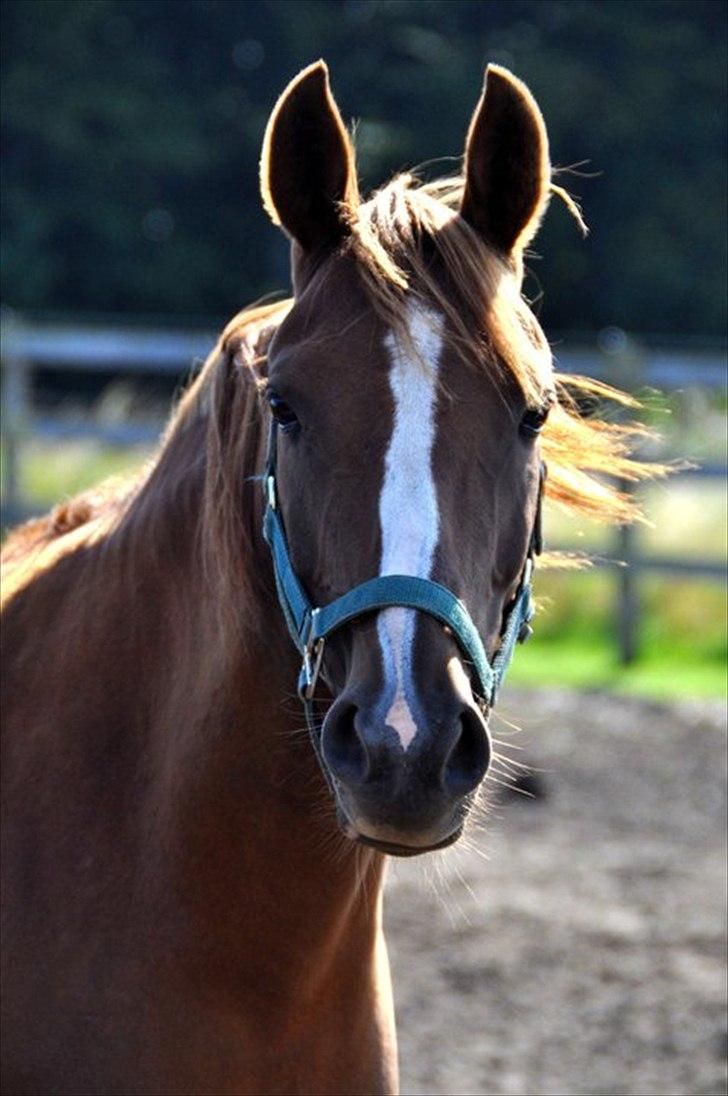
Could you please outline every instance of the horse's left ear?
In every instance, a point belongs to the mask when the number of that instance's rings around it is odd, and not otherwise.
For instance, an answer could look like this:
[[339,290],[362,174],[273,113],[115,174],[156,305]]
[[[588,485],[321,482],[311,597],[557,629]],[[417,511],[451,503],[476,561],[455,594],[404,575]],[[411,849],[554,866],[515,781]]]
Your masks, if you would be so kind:
[[484,89],[471,121],[466,142],[464,169],[465,183],[460,213],[490,244],[509,255],[524,248],[535,235],[549,199],[550,169],[547,134],[541,113],[527,86],[501,66],[488,65]]
[[261,159],[261,190],[264,206],[274,222],[281,225],[307,255],[336,243],[348,230],[341,206],[352,208],[358,203],[358,192],[353,148],[330,90],[327,65],[319,60],[302,71],[289,85],[278,100],[267,125]]

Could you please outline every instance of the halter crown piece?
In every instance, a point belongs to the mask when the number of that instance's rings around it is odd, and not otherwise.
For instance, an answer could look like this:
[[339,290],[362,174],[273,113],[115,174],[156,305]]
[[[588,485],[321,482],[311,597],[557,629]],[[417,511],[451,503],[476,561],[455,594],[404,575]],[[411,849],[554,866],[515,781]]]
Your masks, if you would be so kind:
[[326,639],[336,630],[364,615],[393,606],[415,609],[429,614],[450,629],[463,654],[474,681],[474,691],[489,708],[493,706],[499,688],[513,657],[516,643],[523,642],[533,633],[530,624],[534,614],[531,583],[534,556],[541,553],[541,502],[546,465],[541,466],[537,513],[526,559],[517,592],[506,616],[499,648],[490,662],[477,629],[464,603],[445,587],[434,581],[411,575],[389,575],[376,577],[362,583],[328,604],[314,607],[293,568],[278,502],[276,478],[277,422],[271,420],[264,481],[265,503],[263,535],[271,550],[277,593],[289,632],[303,659],[298,682],[298,691],[316,751],[319,756],[319,744],[313,705],[314,690],[320,673]]

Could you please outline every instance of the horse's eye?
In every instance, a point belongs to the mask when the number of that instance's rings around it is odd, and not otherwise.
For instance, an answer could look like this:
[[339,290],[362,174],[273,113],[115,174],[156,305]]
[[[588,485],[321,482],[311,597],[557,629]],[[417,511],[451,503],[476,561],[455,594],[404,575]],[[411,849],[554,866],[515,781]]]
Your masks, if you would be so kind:
[[285,430],[290,430],[298,425],[298,420],[296,414],[287,403],[272,390],[266,390],[266,397],[273,416],[277,423]]
[[539,408],[527,408],[522,417],[519,427],[520,434],[525,438],[533,438],[539,435],[546,421],[551,406],[550,402],[545,402]]

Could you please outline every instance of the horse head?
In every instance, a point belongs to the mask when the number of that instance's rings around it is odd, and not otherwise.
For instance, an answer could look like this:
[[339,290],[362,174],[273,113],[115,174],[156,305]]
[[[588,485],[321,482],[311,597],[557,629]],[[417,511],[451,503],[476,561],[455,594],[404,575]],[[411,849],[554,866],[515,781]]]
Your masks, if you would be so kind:
[[[534,545],[542,472],[538,435],[554,397],[551,359],[545,337],[521,297],[523,251],[537,230],[549,197],[550,171],[546,131],[538,108],[526,87],[502,68],[491,67],[468,129],[462,176],[443,184],[419,184],[408,175],[397,177],[365,203],[359,199],[354,150],[331,94],[326,67],[319,62],[302,72],[282,95],[269,121],[262,156],[262,188],[265,207],[291,238],[294,302],[270,344],[264,382],[275,438],[275,507],[285,533],[286,564],[314,606],[325,606],[377,576],[415,577],[452,593],[473,621],[489,666],[497,659]],[[334,793],[342,830],[351,837],[402,856],[444,846],[456,840],[491,760],[488,713],[492,701],[447,614],[435,614],[397,601],[361,612],[328,635],[320,669],[333,698],[320,730],[319,755]]]

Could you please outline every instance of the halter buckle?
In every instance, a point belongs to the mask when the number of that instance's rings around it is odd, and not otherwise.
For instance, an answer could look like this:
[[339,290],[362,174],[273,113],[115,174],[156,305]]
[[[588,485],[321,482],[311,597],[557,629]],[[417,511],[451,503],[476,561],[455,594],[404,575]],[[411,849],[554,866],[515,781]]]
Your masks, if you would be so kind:
[[275,510],[277,505],[276,498],[275,476],[271,474],[266,476],[265,488],[266,500],[270,509]]
[[322,637],[314,642],[307,645],[304,651],[302,666],[299,679],[299,694],[304,701],[312,700],[320,672],[324,649],[325,639]]
[[318,609],[314,609],[311,614],[311,619],[308,633],[309,637],[306,642],[303,654],[303,662],[299,678],[299,696],[306,701],[310,701],[313,697],[321,667],[325,642],[325,637],[314,638],[315,633],[314,624]]

